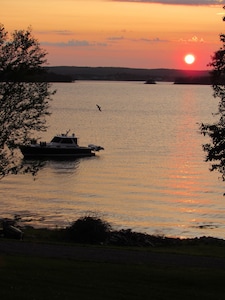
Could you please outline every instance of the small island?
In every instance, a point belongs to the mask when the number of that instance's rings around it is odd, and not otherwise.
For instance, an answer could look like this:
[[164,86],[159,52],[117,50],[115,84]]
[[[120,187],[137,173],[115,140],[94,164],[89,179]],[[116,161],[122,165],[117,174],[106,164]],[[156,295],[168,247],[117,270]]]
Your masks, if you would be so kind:
[[156,82],[154,80],[150,79],[149,79],[145,81],[145,84],[156,84]]

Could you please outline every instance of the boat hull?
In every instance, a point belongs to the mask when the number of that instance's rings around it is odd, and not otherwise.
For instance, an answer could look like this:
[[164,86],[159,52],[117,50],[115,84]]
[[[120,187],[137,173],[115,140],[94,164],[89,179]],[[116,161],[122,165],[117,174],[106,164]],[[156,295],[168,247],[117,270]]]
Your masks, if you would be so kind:
[[90,148],[86,147],[69,148],[65,148],[55,147],[56,148],[51,147],[31,146],[21,146],[20,149],[24,157],[24,159],[54,159],[73,158],[90,157],[95,155]]

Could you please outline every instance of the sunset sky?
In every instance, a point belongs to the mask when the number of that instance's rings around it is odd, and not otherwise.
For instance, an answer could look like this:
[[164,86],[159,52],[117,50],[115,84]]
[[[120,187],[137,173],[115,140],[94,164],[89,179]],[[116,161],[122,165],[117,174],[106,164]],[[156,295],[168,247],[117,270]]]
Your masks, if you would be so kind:
[[[201,70],[208,69],[207,65],[210,61],[213,54],[221,45],[219,38],[219,33],[225,33],[225,24],[222,19],[225,12],[223,8],[225,1],[215,0],[165,0],[159,1],[141,0],[39,0],[1,0],[0,21],[8,32],[20,29],[26,29],[30,26],[34,35],[39,41],[41,45],[48,53],[47,58],[50,66],[60,66],[64,65],[75,66],[108,66],[140,68],[165,68]],[[190,53],[195,56],[195,62],[191,64],[184,63],[184,56]]]

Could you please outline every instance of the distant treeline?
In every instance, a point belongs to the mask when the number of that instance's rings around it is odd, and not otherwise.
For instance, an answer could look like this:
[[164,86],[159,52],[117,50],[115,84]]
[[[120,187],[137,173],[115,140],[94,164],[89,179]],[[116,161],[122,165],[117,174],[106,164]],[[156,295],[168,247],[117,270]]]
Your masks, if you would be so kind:
[[196,78],[196,82],[204,82],[204,84],[210,84],[210,75],[209,71],[191,71],[187,70],[165,69],[138,69],[130,68],[108,67],[78,67],[60,66],[58,67],[49,67],[49,70],[54,73],[71,76],[73,81],[78,80],[102,80],[125,81],[148,81],[152,82],[163,81],[174,82],[178,83],[182,82],[182,84],[189,83],[191,80],[193,84]]
[[55,67],[51,67],[45,68],[45,72],[37,74],[26,74],[21,73],[4,75],[0,73],[0,81],[30,81],[65,82],[72,82],[78,80],[95,80],[128,81],[133,81],[156,82],[162,81],[167,82],[173,82],[176,84],[211,84],[211,79],[209,71],[191,71],[187,70],[165,69],[140,69],[128,68],[106,67],[88,67],[59,66]]
[[196,76],[197,77],[184,77],[176,78],[174,82],[174,84],[195,84],[204,85],[208,85],[212,84],[212,80],[210,76],[204,76],[200,77]]
[[51,72],[51,70],[45,68],[44,72],[22,72],[24,71],[18,72],[14,72],[0,73],[0,82],[5,82],[9,81],[18,82],[72,82],[73,80],[71,76],[58,73]]

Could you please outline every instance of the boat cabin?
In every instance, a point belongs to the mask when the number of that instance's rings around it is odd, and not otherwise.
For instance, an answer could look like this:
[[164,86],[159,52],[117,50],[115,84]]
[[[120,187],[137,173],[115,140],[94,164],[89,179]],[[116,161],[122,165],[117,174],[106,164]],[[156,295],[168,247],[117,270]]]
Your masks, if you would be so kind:
[[68,144],[75,145],[73,144],[77,145],[77,137],[76,139],[75,135],[70,136],[70,137],[66,135],[59,135],[61,136],[56,136],[52,139],[50,143],[63,144],[65,144],[70,145]]

